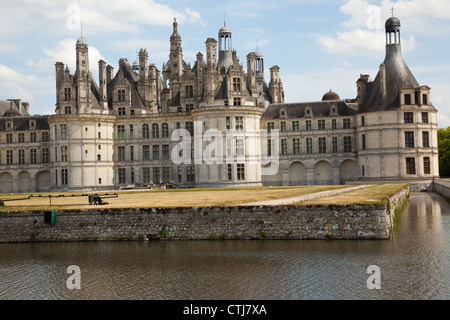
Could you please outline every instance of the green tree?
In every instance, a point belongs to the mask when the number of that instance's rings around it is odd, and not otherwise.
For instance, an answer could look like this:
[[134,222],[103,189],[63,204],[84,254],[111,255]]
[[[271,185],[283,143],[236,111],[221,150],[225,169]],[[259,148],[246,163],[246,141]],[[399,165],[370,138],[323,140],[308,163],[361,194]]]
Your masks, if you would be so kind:
[[443,177],[450,177],[450,127],[446,128],[448,129],[442,129],[442,128],[438,130],[438,138],[439,156],[439,160],[440,176]]

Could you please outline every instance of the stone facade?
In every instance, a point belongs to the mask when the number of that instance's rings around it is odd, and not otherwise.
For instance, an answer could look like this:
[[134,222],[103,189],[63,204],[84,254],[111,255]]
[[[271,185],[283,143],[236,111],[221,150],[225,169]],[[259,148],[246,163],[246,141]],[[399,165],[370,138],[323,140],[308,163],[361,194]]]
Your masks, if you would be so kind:
[[169,60],[159,69],[150,62],[147,49],[141,49],[135,62],[131,65],[127,59],[120,59],[117,72],[103,60],[98,61],[99,80],[95,81],[92,76],[88,56],[89,46],[83,36],[76,43],[76,71],[72,74],[62,61],[55,64],[56,80],[56,106],[54,116],[29,116],[28,105],[13,100],[0,119],[0,192],[13,192],[63,190],[98,190],[143,185],[170,184],[175,187],[212,187],[235,186],[339,184],[364,181],[429,180],[438,176],[437,111],[431,103],[429,87],[419,85],[401,56],[400,21],[392,17],[386,23],[386,57],[374,81],[367,75],[361,75],[356,84],[357,96],[353,99],[343,99],[330,90],[317,102],[285,103],[279,66],[271,66],[268,84],[264,78],[264,56],[259,50],[247,54],[245,70],[232,47],[232,32],[226,25],[220,28],[217,39],[208,38],[205,43],[206,57],[199,51],[193,66],[184,61],[178,22],[174,21],[170,44]]
[[0,215],[0,242],[63,241],[148,240],[263,240],[267,239],[280,240],[290,240],[313,239],[317,240],[334,239],[376,239],[385,240],[391,237],[395,212],[401,210],[407,200],[409,189],[404,189],[391,198],[388,205],[380,204],[314,206],[289,205],[281,206],[244,206],[222,207],[174,208],[119,209],[63,211],[55,212],[53,223],[46,223],[43,212],[5,212]]

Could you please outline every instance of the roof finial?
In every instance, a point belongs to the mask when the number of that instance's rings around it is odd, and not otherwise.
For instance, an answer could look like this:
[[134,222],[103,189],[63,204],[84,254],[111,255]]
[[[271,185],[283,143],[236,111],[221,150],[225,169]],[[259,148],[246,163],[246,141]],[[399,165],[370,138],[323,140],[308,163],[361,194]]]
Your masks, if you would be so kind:
[[394,17],[394,10],[395,10],[393,6],[390,10],[392,11],[392,17]]
[[226,14],[224,14],[224,26],[226,26]]
[[256,39],[257,46],[257,50],[259,50],[258,39]]

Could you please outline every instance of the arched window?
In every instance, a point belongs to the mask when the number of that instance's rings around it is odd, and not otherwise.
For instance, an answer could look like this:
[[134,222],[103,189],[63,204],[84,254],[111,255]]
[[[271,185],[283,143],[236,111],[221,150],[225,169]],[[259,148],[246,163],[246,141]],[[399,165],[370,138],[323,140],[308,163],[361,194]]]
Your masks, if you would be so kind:
[[152,123],[152,138],[159,138],[159,128],[158,124],[154,123],[153,125]]
[[149,125],[147,124],[143,124],[142,129],[142,136],[144,139],[148,139],[149,137]]
[[169,136],[169,127],[167,123],[163,123],[162,126],[162,138],[168,138]]

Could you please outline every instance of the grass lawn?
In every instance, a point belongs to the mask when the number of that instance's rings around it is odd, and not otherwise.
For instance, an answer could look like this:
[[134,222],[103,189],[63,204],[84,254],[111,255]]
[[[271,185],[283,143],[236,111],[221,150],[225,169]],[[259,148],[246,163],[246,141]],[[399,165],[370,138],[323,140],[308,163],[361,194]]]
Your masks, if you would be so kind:
[[[228,206],[259,201],[287,198],[295,196],[342,188],[347,188],[352,186],[311,186],[289,187],[257,187],[235,188],[195,189],[146,190],[134,191],[121,191],[97,192],[101,196],[110,196],[116,193],[119,197],[103,199],[109,204],[99,206],[89,205],[87,192],[64,192],[21,194],[0,194],[0,199],[2,200],[27,198],[28,196],[33,195],[29,200],[17,201],[5,201],[5,207],[0,207],[0,211],[49,210],[89,209],[134,208],[169,207],[193,207],[216,206]],[[49,206],[50,201],[49,195],[52,195],[51,200],[52,206]]]
[[376,185],[366,188],[329,197],[320,198],[312,200],[299,203],[301,205],[316,205],[337,204],[339,205],[371,203],[383,203],[382,198],[389,198],[408,186],[408,184],[382,184],[380,185]]

